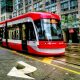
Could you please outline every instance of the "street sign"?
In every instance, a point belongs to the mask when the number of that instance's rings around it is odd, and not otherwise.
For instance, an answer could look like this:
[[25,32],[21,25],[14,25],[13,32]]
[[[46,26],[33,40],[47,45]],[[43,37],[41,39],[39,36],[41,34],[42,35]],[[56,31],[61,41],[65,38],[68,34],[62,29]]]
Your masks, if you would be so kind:
[[35,79],[27,75],[28,74],[33,72],[37,70],[37,68],[28,64],[23,62],[24,61],[19,61],[18,63],[17,61],[17,66],[13,67],[11,71],[6,75],[11,76],[17,77],[30,79]]

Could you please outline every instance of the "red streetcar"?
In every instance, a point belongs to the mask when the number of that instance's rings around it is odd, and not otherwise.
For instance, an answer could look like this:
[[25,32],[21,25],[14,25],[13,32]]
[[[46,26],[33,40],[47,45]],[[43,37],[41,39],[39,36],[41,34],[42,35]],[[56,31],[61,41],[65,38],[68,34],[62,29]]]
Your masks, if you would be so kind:
[[44,12],[30,12],[25,14],[24,14],[20,16],[14,18],[1,22],[0,23],[0,43],[3,44],[1,45],[15,50],[22,51],[27,51],[25,52],[41,55],[63,55],[65,52],[65,48],[66,46],[63,40],[62,32],[61,30],[60,19],[58,15],[52,13]]

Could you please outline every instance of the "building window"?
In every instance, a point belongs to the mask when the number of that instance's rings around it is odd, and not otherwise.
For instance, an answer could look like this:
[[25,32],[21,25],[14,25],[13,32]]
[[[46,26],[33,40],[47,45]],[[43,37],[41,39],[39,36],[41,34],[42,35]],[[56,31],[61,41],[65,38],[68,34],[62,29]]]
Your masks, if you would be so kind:
[[37,11],[42,10],[42,5],[43,7],[42,2],[37,2],[39,3],[35,3],[34,6],[34,10]]
[[18,0],[18,3],[23,3],[23,0]]
[[33,8],[31,7],[33,6],[29,6],[25,8],[26,12],[31,12]]
[[46,6],[50,5],[50,0],[46,0],[45,5]]
[[0,1],[1,3],[1,14],[2,14],[6,12],[12,12],[13,10],[12,4],[13,4],[12,0],[2,0]]
[[25,4],[26,6],[32,3],[32,0],[25,0]]
[[4,21],[5,20],[5,16],[2,16],[1,19],[1,21]]
[[19,9],[23,7],[23,3],[19,3],[21,4],[18,4]]
[[28,0],[25,0],[25,5],[28,5]]
[[14,11],[17,11],[18,9],[18,5],[15,5],[14,7]]
[[24,9],[20,9],[18,12],[18,15],[20,15],[24,13],[23,10]]
[[61,10],[63,11],[67,11],[69,6],[68,7],[68,2],[64,2],[66,3],[61,3]]
[[32,2],[32,0],[28,0],[28,3],[31,4]]
[[70,1],[70,8],[73,9],[77,8],[78,6],[77,0],[72,0],[74,1]]
[[67,24],[66,27],[69,28],[67,27],[71,28],[69,27],[75,27],[77,24],[77,13],[79,12],[74,12],[76,13],[66,14],[65,14],[61,16],[62,22],[61,20],[62,24],[63,25]]
[[12,15],[9,15],[9,19],[13,18],[12,17]]
[[14,0],[13,3],[13,5],[17,5],[17,0]]
[[47,11],[55,13],[56,11],[56,6],[53,6],[46,8]]
[[12,12],[13,10],[13,6],[6,6],[6,12]]
[[51,7],[51,12],[55,12],[56,10],[56,6],[52,6],[54,7]]
[[56,3],[56,0],[51,0],[51,4]]
[[28,7],[27,8],[26,6],[25,11],[28,12]]

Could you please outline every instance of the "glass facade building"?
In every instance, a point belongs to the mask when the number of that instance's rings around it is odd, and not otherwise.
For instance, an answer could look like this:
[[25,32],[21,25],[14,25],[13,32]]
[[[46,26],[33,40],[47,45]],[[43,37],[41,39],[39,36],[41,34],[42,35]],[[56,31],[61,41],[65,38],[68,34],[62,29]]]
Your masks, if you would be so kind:
[[0,7],[0,12],[1,10],[0,15],[1,13],[0,19],[1,21],[5,20],[9,18],[13,18],[10,16],[12,16],[13,6],[13,1],[11,0],[0,0],[0,4],[1,2]]
[[[54,12],[55,14],[56,10],[56,0],[13,0],[13,15],[12,13],[13,17],[14,17],[22,14],[27,12],[36,11],[47,11]],[[15,10],[15,8],[16,8],[16,9]]]
[[78,6],[79,4],[80,6],[79,0],[61,0],[60,4],[61,6],[61,14],[62,24],[62,28],[65,35],[64,34],[65,38],[65,42],[69,42],[76,43],[80,42],[79,29],[79,21],[77,17],[77,16],[80,12],[79,13],[80,10]]

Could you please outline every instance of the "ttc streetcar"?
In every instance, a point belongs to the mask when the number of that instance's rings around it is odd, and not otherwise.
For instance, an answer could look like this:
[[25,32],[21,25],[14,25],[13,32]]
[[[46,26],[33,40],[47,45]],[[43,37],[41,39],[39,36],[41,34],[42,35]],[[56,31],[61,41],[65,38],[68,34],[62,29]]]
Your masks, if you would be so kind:
[[0,22],[0,43],[2,46],[10,48],[16,50],[21,51],[25,51],[29,53],[41,55],[63,55],[65,52],[65,48],[66,46],[63,40],[63,36],[62,34],[60,22],[60,18],[57,14],[46,12],[31,12],[24,14],[14,18],[4,21]]

